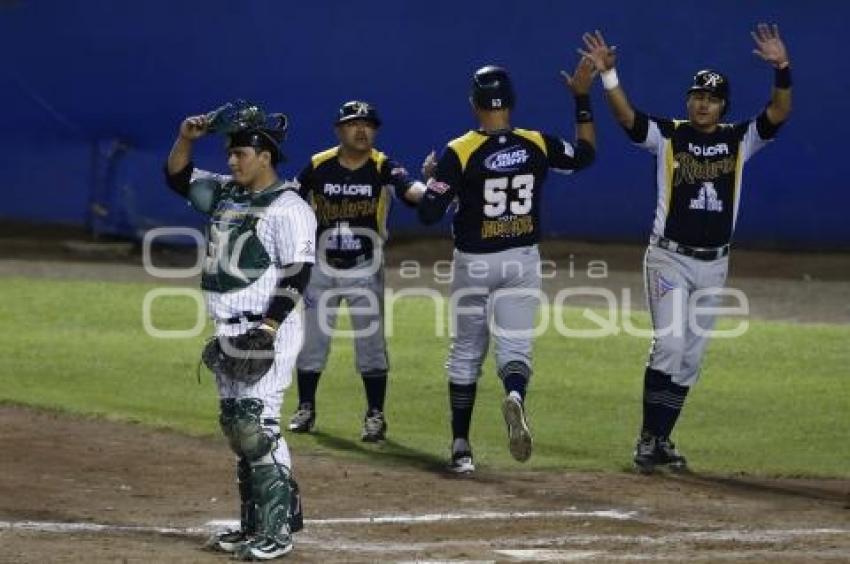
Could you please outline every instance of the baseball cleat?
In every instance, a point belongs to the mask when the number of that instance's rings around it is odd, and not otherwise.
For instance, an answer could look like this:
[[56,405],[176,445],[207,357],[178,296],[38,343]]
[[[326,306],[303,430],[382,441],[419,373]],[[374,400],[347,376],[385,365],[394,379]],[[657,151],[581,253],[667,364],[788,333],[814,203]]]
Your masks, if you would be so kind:
[[637,441],[633,457],[633,461],[636,471],[643,474],[649,474],[653,472],[655,468],[654,458],[656,438],[650,434],[642,433]]
[[474,465],[471,451],[459,451],[453,453],[448,468],[450,472],[463,475],[470,474],[476,470]]
[[385,440],[385,435],[388,427],[383,412],[376,409],[371,409],[365,415],[361,437],[362,442],[377,442]]
[[507,428],[509,440],[509,448],[512,456],[516,461],[525,462],[530,458],[532,451],[532,436],[526,418],[524,407],[522,401],[513,394],[509,394],[503,401],[502,407],[502,411]]
[[291,418],[288,427],[288,431],[296,433],[309,433],[314,425],[316,417],[316,411],[311,403],[304,403],[299,405],[298,409]]
[[235,558],[241,560],[254,561],[271,560],[285,555],[293,550],[293,545],[288,535],[273,537],[265,535],[260,535],[248,542],[241,544],[235,554]]
[[228,553],[234,553],[240,545],[246,542],[251,538],[249,534],[241,530],[231,530],[213,534],[208,540],[204,546],[205,549]]
[[647,433],[642,433],[637,442],[633,459],[635,468],[638,472],[646,474],[652,473],[659,467],[666,468],[673,472],[684,472],[688,471],[686,458],[677,451],[673,442],[667,437],[656,437]]
[[656,450],[655,454],[656,460],[656,465],[663,465],[675,472],[682,472],[687,471],[687,462],[685,457],[679,453],[674,444],[668,437],[659,437],[656,442]]

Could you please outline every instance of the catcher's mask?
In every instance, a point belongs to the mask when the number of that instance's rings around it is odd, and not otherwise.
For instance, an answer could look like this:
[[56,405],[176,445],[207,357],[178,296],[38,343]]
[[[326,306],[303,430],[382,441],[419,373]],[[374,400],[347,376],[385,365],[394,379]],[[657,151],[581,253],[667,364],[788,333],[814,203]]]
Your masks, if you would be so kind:
[[515,101],[515,96],[511,80],[507,71],[501,67],[489,65],[477,70],[473,75],[470,95],[474,105],[479,109],[490,110],[508,109],[513,108]]
[[266,114],[258,105],[241,100],[226,104],[206,114],[208,126],[208,131],[227,135],[227,148],[242,147],[252,147],[259,151],[265,150],[271,153],[273,166],[286,160],[285,156],[281,150],[281,144],[285,140],[289,125],[288,117],[281,113]]
[[707,92],[723,100],[724,106],[721,112],[721,116],[728,112],[730,105],[730,88],[728,79],[720,72],[708,69],[698,71],[693,78],[693,82],[687,92],[688,97],[692,92]]
[[379,128],[382,123],[378,115],[376,108],[367,102],[353,100],[345,103],[339,108],[335,125],[339,125],[343,123],[359,119],[370,122],[375,128]]

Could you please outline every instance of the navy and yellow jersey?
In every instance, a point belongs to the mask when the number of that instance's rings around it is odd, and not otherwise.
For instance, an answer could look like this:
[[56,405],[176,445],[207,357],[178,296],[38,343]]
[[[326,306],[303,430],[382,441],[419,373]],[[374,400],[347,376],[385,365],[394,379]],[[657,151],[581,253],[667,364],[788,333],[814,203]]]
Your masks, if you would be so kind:
[[426,224],[434,223],[441,218],[452,201],[458,201],[453,221],[453,233],[456,248],[464,252],[487,253],[536,244],[540,237],[540,209],[543,185],[550,168],[558,172],[569,174],[590,164],[594,156],[593,146],[581,140],[574,146],[563,139],[536,131],[513,128],[489,133],[471,131],[449,143],[439,160],[435,176],[428,184],[428,189],[418,207],[419,218]]
[[636,111],[634,126],[627,132],[632,141],[656,155],[657,203],[651,238],[664,237],[685,245],[697,247],[720,247],[730,242],[733,233],[740,203],[743,164],[775,137],[779,127],[771,123],[764,112],[755,118],[735,124],[721,124],[713,133],[703,133],[691,126],[690,122],[652,117]]
[[372,257],[374,237],[385,241],[387,237],[386,224],[392,197],[396,196],[406,202],[404,195],[413,183],[404,167],[380,151],[373,149],[369,160],[355,171],[343,167],[337,158],[339,146],[313,155],[310,163],[298,176],[302,196],[310,202],[314,209],[317,219],[317,241],[320,249],[324,250],[328,259],[351,260]]

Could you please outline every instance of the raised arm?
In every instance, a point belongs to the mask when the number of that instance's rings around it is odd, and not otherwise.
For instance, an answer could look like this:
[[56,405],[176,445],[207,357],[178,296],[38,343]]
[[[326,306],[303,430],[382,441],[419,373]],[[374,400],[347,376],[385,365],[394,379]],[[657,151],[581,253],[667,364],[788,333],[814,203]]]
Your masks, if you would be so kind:
[[791,111],[791,79],[790,60],[785,46],[780,36],[778,27],[775,23],[771,26],[761,22],[755,31],[751,33],[757,47],[752,52],[775,68],[775,80],[770,102],[765,111],[767,117],[773,125],[779,125],[787,119]]
[[190,163],[192,154],[192,148],[194,141],[206,134],[207,130],[207,121],[205,115],[189,116],[181,123],[178,136],[169,154],[167,162],[167,171],[169,175],[175,175],[181,171]]
[[596,30],[593,34],[585,32],[582,37],[587,50],[578,49],[579,53],[586,59],[592,62],[596,70],[600,73],[607,101],[616,120],[627,130],[631,130],[634,124],[635,112],[629,102],[623,89],[619,84],[615,68],[616,58],[616,47],[608,46],[600,31]]
[[596,144],[595,131],[590,103],[589,93],[596,71],[592,62],[582,56],[572,76],[565,72],[561,71],[565,84],[575,97],[576,105],[576,139],[584,141],[595,149]]

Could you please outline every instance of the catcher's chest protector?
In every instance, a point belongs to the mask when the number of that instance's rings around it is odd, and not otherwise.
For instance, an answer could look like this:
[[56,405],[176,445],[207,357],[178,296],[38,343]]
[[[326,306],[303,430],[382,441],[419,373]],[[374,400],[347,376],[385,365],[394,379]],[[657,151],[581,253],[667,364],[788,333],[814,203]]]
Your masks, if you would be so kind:
[[274,190],[253,197],[234,185],[228,184],[223,187],[216,201],[207,230],[207,253],[205,258],[201,284],[202,290],[223,293],[245,288],[261,277],[271,264],[269,255],[256,233],[257,224],[270,204],[282,194],[284,190]]

